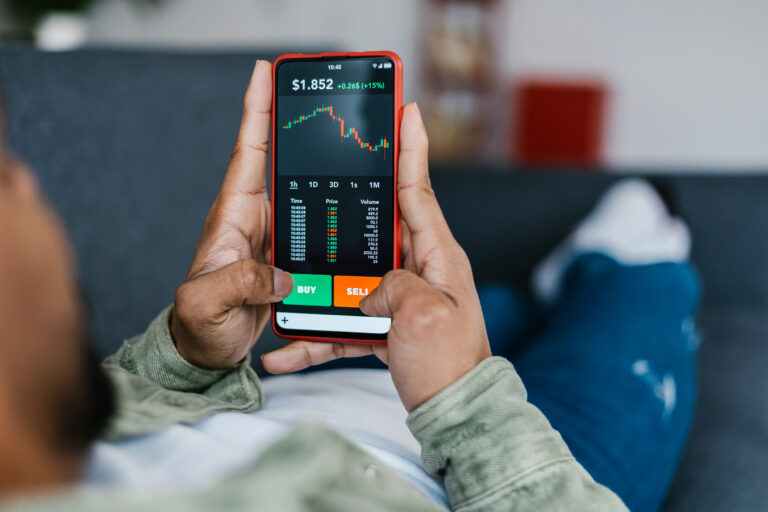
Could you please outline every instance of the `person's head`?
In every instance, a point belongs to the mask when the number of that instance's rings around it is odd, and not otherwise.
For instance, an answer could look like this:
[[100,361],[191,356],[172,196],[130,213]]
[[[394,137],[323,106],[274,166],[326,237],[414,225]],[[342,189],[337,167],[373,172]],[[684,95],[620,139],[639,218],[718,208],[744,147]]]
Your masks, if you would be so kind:
[[3,108],[0,100],[0,496],[64,483],[77,477],[89,445],[103,427],[112,411],[111,390],[88,344],[84,310],[75,276],[72,255],[62,227],[52,210],[44,200],[30,171],[5,148]]

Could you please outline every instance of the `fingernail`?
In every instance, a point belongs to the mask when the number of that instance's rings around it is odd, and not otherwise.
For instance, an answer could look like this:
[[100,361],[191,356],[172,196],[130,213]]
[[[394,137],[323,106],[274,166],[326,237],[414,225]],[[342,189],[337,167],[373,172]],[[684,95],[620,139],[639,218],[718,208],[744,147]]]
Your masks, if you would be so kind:
[[294,285],[294,281],[291,275],[288,273],[279,269],[275,269],[274,274],[274,292],[277,297],[286,297],[293,291]]
[[413,104],[416,109],[420,117],[421,115],[421,114],[419,106],[417,103],[418,102],[413,102]]

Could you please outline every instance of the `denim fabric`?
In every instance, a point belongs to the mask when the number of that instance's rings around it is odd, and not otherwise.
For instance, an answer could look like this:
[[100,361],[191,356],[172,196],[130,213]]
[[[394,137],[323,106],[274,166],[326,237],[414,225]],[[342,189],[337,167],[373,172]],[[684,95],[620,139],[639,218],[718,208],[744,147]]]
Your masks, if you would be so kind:
[[575,457],[596,481],[616,492],[632,511],[641,512],[659,509],[683,450],[690,429],[696,398],[696,350],[698,343],[693,320],[699,301],[699,285],[695,271],[687,264],[663,263],[639,266],[624,266],[603,254],[585,254],[576,259],[565,274],[563,294],[557,304],[545,311],[528,302],[512,288],[497,284],[480,287],[480,297],[494,354],[509,357],[514,364],[528,392],[529,401],[538,407],[561,434]]

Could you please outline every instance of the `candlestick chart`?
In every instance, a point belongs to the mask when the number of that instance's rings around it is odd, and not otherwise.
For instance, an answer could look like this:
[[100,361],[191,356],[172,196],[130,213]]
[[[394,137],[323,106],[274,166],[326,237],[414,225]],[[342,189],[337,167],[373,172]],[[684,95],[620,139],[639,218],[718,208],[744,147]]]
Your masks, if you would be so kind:
[[348,175],[387,175],[391,173],[393,118],[391,97],[327,97],[282,97],[278,110],[278,123],[276,135],[278,167],[281,173]]

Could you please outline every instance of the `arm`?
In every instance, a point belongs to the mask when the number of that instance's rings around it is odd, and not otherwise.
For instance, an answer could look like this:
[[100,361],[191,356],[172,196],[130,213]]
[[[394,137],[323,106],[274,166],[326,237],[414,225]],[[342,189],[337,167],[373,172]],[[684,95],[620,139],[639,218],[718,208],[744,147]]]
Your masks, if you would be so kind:
[[115,384],[119,411],[107,434],[110,438],[145,433],[177,422],[194,422],[222,410],[251,411],[262,404],[262,394],[258,379],[250,366],[250,351],[269,318],[270,304],[287,296],[293,290],[293,281],[290,275],[267,264],[269,249],[269,202],[266,186],[266,166],[272,89],[270,63],[261,61],[256,63],[245,98],[242,122],[231,160],[220,191],[209,212],[185,281],[176,292],[173,305],[152,322],[145,333],[127,341],[117,353],[105,361],[104,367]]
[[388,364],[402,402],[410,413],[409,426],[421,444],[424,466],[433,474],[443,479],[455,510],[569,510],[626,510],[620,500],[607,489],[595,483],[573,458],[563,440],[536,408],[527,402],[525,388],[509,362],[492,357],[469,260],[450,232],[429,182],[427,136],[419,111],[413,104],[405,106],[402,117],[398,191],[403,220],[403,269],[390,271],[375,290],[359,304],[367,315],[393,318],[386,346],[336,345],[297,341],[262,358],[266,369],[273,372],[295,371],[309,363],[318,364],[340,356],[362,355],[373,352]]
[[205,369],[193,365],[180,356],[175,347],[168,328],[170,307],[161,313],[150,325],[146,332],[126,341],[118,352],[104,361],[103,367],[114,387],[118,413],[110,423],[103,437],[113,439],[149,433],[177,423],[192,423],[203,419],[217,412],[228,411],[252,411],[258,409],[264,400],[259,380],[250,365],[250,355],[234,366],[224,369]]
[[422,458],[427,470],[432,474],[443,478],[454,510],[491,512],[496,511],[617,511],[627,510],[620,499],[608,489],[596,483],[574,458],[559,434],[536,407],[527,402],[525,388],[513,367],[505,358],[493,357],[483,361],[453,384],[413,411],[408,418],[409,427],[422,446]]

